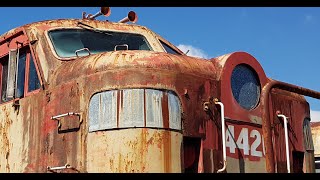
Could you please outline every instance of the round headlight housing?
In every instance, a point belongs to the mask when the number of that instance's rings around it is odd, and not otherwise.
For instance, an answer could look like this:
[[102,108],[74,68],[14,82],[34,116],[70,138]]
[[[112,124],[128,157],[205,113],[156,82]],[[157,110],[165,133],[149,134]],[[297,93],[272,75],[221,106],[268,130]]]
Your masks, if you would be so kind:
[[233,96],[241,107],[247,110],[251,110],[255,108],[259,102],[260,96],[261,87],[258,75],[257,74],[254,70],[254,69],[249,66],[245,64],[238,64],[234,69],[231,76],[231,87]]

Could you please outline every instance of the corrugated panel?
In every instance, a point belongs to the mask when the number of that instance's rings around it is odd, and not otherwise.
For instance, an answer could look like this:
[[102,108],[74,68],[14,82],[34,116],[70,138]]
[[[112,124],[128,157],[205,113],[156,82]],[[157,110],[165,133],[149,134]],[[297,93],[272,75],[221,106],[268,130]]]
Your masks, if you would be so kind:
[[98,94],[96,94],[91,98],[89,106],[89,132],[95,131],[99,129],[99,124],[100,108],[99,103],[100,105],[100,95]]
[[[162,102],[168,102],[169,114],[169,128],[174,129],[181,130],[181,106],[178,97],[172,92],[168,92],[168,96],[164,96],[163,93],[167,93],[162,90],[148,89],[126,89],[124,90],[115,90],[98,93],[93,96],[90,102],[89,109],[89,132],[101,130],[117,128],[118,123],[119,124],[118,128],[143,127],[150,127],[163,128],[163,121]],[[117,108],[119,109],[119,118],[117,118]],[[120,96],[119,101],[117,103],[118,92]],[[168,98],[168,101],[163,101],[163,98]],[[117,123],[117,119],[120,121]]]
[[163,128],[162,106],[161,104],[163,96],[163,91],[150,89],[146,89],[145,91],[146,105],[146,127],[156,127]]
[[117,126],[117,92],[119,91],[106,91],[108,92],[99,93],[101,94],[100,113],[101,114],[100,119],[100,129],[109,129],[116,128]]
[[177,96],[171,92],[169,90],[168,94],[168,98],[169,116],[169,126],[172,130],[173,129],[181,130],[181,107],[180,102]]
[[92,97],[92,98],[90,102],[89,109],[89,132],[100,130],[116,128],[117,122],[116,116],[117,100],[117,91],[108,91],[96,94]]
[[9,53],[9,58],[8,73],[8,77],[7,82],[9,82],[7,86],[6,97],[7,98],[13,98],[14,94],[15,85],[15,81],[16,75],[15,77],[16,72],[15,71],[18,67],[17,68],[18,63],[17,62],[17,58],[19,55],[19,50],[10,50]]
[[119,128],[134,127],[144,127],[144,89],[128,89],[124,90],[120,90],[122,91],[121,95],[120,100],[122,103],[119,108]]

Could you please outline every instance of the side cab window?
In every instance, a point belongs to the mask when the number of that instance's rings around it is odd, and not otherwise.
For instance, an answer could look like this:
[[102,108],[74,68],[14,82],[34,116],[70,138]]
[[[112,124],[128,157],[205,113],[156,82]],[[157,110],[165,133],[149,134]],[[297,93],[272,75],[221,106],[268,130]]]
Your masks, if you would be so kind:
[[40,88],[40,82],[38,73],[36,65],[33,57],[29,47],[27,44],[17,44],[15,48],[12,48],[12,42],[9,47],[5,48],[3,44],[0,44],[0,78],[1,82],[0,103],[7,102],[14,99],[19,99],[34,93],[38,92]]
[[182,53],[172,47],[162,40],[163,39],[158,39],[165,50],[166,52],[170,54],[181,55]]

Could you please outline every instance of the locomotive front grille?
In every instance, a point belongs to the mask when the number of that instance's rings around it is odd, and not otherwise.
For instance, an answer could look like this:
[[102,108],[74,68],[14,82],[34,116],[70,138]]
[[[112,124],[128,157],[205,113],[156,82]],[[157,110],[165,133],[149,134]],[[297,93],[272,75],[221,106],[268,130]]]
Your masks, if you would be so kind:
[[94,95],[92,97],[89,104],[89,132],[123,128],[157,128],[177,130],[181,130],[181,104],[178,97],[173,91],[152,89],[123,89],[121,90],[113,90],[101,92]]

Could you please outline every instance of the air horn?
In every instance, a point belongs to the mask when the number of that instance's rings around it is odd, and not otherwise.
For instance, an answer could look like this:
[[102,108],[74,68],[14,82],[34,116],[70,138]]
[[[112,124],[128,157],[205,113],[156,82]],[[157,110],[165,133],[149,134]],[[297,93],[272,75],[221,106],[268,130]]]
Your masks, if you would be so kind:
[[111,10],[110,7],[101,7],[100,11],[93,15],[92,14],[88,14],[87,17],[85,12],[83,12],[82,17],[83,19],[87,19],[94,20],[95,18],[100,16],[103,15],[107,17],[108,16],[111,14]]
[[133,11],[130,11],[127,16],[128,17],[126,17],[121,20],[117,22],[121,23],[125,23],[131,21],[129,22],[136,23],[138,19],[138,18],[137,14]]

